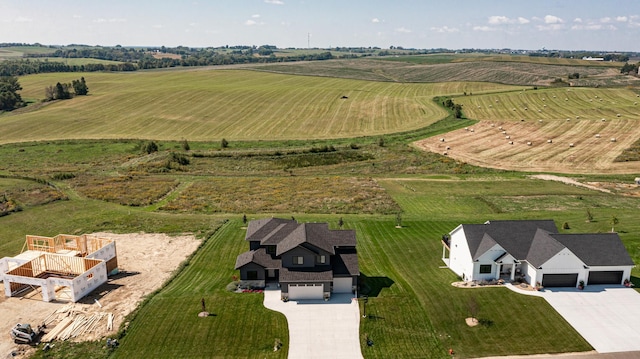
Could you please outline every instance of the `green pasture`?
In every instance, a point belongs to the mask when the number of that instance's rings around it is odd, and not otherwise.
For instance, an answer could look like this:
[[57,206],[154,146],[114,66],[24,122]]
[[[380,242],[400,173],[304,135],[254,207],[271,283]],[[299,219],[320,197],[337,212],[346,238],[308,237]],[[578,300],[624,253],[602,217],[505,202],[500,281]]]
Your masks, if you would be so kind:
[[401,84],[259,73],[253,71],[196,69],[196,70],[123,73],[56,73],[27,76],[20,78],[23,99],[43,99],[45,88],[59,82],[70,82],[84,75],[89,87],[89,95],[51,103],[30,111],[28,107],[15,113],[0,115],[0,143],[58,139],[87,139],[149,138],[163,140],[186,138],[193,141],[245,140],[346,138],[367,135],[377,135],[422,128],[446,116],[446,112],[431,101],[436,94],[458,94],[464,91],[477,92],[508,88],[500,85],[476,83],[416,84]]
[[55,52],[55,49],[41,46],[11,46],[7,47],[0,47],[0,59],[21,57],[26,56],[33,54],[41,55]]
[[639,120],[640,98],[636,91],[625,88],[564,88],[534,89],[530,88],[525,90],[507,92],[496,94],[477,94],[455,98],[455,103],[463,104],[463,111],[467,117],[479,120],[499,120],[508,121],[533,120],[564,120],[568,119],[575,120],[577,115],[581,119],[601,120],[603,118],[609,120],[618,118]]

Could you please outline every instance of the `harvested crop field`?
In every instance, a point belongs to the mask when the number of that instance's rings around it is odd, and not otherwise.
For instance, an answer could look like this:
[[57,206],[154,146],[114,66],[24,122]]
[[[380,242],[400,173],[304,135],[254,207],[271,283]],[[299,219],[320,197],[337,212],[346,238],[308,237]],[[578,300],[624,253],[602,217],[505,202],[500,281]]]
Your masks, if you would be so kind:
[[418,141],[413,144],[419,148],[446,155],[455,159],[479,166],[510,170],[568,173],[640,173],[640,161],[626,162],[614,162],[615,158],[640,137],[640,128],[635,120],[613,120],[604,122],[597,120],[573,121],[514,122],[498,121],[482,121],[471,127],[450,132],[439,136]]

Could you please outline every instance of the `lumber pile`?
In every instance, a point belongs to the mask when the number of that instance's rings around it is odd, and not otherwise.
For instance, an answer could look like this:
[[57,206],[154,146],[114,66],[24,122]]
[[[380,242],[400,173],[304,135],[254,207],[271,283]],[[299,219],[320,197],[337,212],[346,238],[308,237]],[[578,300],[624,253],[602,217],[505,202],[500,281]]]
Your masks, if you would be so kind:
[[85,312],[77,311],[73,309],[73,305],[68,305],[57,310],[50,314],[43,322],[47,325],[59,321],[57,325],[48,333],[43,336],[41,342],[50,342],[54,340],[66,340],[78,337],[86,334],[99,332],[103,327],[108,331],[113,330],[114,313],[104,312],[96,312],[89,314]]

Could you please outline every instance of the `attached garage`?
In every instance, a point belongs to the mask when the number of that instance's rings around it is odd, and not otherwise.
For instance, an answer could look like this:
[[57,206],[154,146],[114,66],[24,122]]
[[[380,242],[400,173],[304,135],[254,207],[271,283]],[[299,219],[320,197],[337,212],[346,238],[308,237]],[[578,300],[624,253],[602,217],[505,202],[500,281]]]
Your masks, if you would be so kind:
[[574,287],[577,285],[578,273],[570,273],[568,274],[544,274],[542,284],[543,287]]
[[590,271],[587,284],[591,285],[592,284],[616,284],[621,285],[623,276],[623,271]]
[[319,284],[289,284],[288,290],[289,300],[323,299],[323,286],[320,282]]
[[334,277],[333,282],[333,292],[336,293],[352,293],[352,278],[350,277],[342,278],[338,278]]

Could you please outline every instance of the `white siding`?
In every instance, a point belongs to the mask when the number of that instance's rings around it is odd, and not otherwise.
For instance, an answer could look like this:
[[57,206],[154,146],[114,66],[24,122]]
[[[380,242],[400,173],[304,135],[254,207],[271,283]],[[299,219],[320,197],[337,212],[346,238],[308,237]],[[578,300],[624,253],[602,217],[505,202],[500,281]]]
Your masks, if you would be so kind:
[[[498,268],[494,261],[497,258],[502,255],[505,251],[500,245],[496,244],[493,247],[480,256],[474,264],[473,272],[471,276],[468,280],[487,280],[496,279],[499,277]],[[491,273],[480,273],[480,265],[491,265],[492,269]]]
[[[539,274],[536,280],[536,282],[542,282],[542,278],[544,274],[549,274],[578,273],[578,281],[582,280],[586,281],[588,269],[585,268],[585,264],[576,256],[569,249],[565,248],[558,253],[546,262],[540,266],[543,269],[538,269]],[[533,281],[531,284],[536,284]]]
[[473,264],[466,238],[464,231],[461,225],[460,225],[450,233],[450,259],[449,266],[451,270],[459,276],[464,277],[467,281],[471,275],[472,277],[473,269]]

